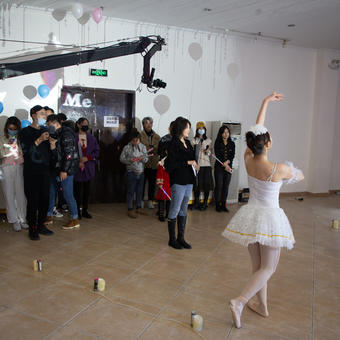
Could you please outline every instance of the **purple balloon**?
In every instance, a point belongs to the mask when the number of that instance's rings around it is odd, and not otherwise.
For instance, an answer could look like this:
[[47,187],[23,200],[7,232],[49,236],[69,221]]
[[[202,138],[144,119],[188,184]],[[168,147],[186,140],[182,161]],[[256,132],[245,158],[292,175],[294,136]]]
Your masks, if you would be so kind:
[[43,79],[46,85],[51,89],[54,87],[56,80],[56,75],[55,71],[51,70],[47,71],[43,71],[42,73]]
[[92,16],[95,22],[98,24],[101,20],[103,16],[103,12],[102,8],[99,7],[99,8],[94,9],[93,13],[92,11]]

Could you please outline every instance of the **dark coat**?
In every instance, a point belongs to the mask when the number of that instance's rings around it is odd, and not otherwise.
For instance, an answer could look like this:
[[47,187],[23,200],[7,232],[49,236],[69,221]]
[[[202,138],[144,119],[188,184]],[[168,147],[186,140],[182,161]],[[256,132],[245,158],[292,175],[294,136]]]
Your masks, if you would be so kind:
[[[233,162],[235,155],[235,143],[230,139],[228,142],[226,146],[223,142],[224,141],[219,141],[216,139],[214,146],[215,156],[223,163],[228,160],[230,161],[229,165],[231,169],[232,168]],[[215,163],[215,167],[223,167],[217,160]]]
[[56,133],[57,141],[56,145],[56,149],[52,151],[52,165],[56,173],[65,172],[70,176],[74,175],[78,172],[79,166],[79,156],[78,147],[76,141],[76,136],[74,131],[68,127],[62,125],[61,129],[57,130]]
[[195,182],[195,175],[192,166],[188,165],[188,161],[195,160],[194,150],[189,140],[185,140],[186,146],[185,148],[183,144],[177,137],[173,137],[171,141],[168,146],[168,156],[165,160],[165,170],[169,173],[170,177],[170,185],[177,184],[181,185],[194,184]]

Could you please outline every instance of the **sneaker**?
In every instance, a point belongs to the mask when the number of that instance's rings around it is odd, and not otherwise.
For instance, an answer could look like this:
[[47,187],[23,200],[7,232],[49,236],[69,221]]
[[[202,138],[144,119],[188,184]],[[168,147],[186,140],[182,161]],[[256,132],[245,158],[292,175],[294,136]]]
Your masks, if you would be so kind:
[[40,239],[37,226],[33,226],[29,228],[29,238],[32,240],[40,240]]
[[63,217],[63,214],[57,210],[56,206],[53,211],[53,217],[59,218]]
[[74,220],[70,220],[67,224],[62,226],[62,229],[66,230],[70,230],[79,228],[80,226],[78,219],[72,219]]
[[13,222],[13,227],[14,231],[18,232],[21,231],[21,226],[20,222],[15,222],[14,224]]
[[149,200],[148,203],[148,208],[150,209],[154,209],[154,206],[152,200]]
[[68,208],[67,204],[63,204],[62,207],[63,212],[68,212]]
[[46,225],[53,224],[53,217],[51,216],[47,216],[45,221],[44,224]]
[[28,224],[24,222],[20,222],[22,230],[23,229],[28,229],[29,228]]
[[92,218],[92,214],[91,216],[87,211],[83,211],[81,215],[81,216],[85,218],[90,219]]
[[38,227],[38,233],[43,235],[50,236],[54,234],[54,232],[50,230],[43,224],[43,225]]
[[132,210],[128,210],[127,215],[131,218],[137,218],[137,214]]
[[143,215],[148,215],[148,214],[145,210],[141,208],[137,208],[136,210],[136,214]]

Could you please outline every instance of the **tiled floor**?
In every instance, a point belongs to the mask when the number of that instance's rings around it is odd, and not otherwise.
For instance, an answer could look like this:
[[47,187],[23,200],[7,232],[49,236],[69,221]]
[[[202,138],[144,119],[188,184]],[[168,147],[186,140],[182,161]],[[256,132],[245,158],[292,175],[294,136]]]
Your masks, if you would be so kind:
[[[246,248],[231,243],[221,237],[221,232],[234,212],[238,209],[238,205],[232,205],[230,213],[217,213],[211,208],[205,212],[195,211],[189,212],[186,238],[193,245],[193,250],[175,250],[167,246],[167,224],[157,221],[154,211],[149,210],[150,215],[131,220],[126,215],[125,206],[121,204],[92,206],[93,220],[82,220],[80,230],[64,231],[60,229],[63,219],[56,220],[52,228],[56,234],[50,238],[42,236],[39,242],[29,241],[26,230],[16,234],[6,223],[0,224],[0,338],[8,340],[71,339],[89,340],[98,339],[140,339],[147,340],[170,339],[188,340],[192,339],[231,340],[243,339],[260,340],[274,339],[315,340],[340,340],[340,232],[331,231],[330,227],[332,218],[340,219],[340,197],[335,195],[327,198],[306,197],[302,203],[292,198],[282,198],[281,203],[292,223],[297,242],[293,251],[283,250],[278,269],[269,283],[269,317],[264,319],[245,308],[242,319],[243,329],[234,329],[227,305],[228,299],[237,296],[250,274],[250,265]],[[190,327],[190,314],[193,309],[204,317],[204,330],[196,334]],[[106,279],[107,289],[103,294],[93,293],[93,278],[98,276]],[[43,260],[43,273],[32,272],[32,260],[38,258]]]

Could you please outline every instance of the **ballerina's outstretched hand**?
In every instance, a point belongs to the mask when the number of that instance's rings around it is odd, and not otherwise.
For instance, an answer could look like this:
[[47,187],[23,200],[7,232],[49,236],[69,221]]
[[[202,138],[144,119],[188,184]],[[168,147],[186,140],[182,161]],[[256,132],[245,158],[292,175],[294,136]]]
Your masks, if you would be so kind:
[[273,92],[273,93],[266,97],[263,101],[259,112],[257,117],[256,124],[263,125],[264,125],[265,118],[267,109],[268,103],[274,101],[281,101],[284,97],[285,96],[281,93],[279,93]]

